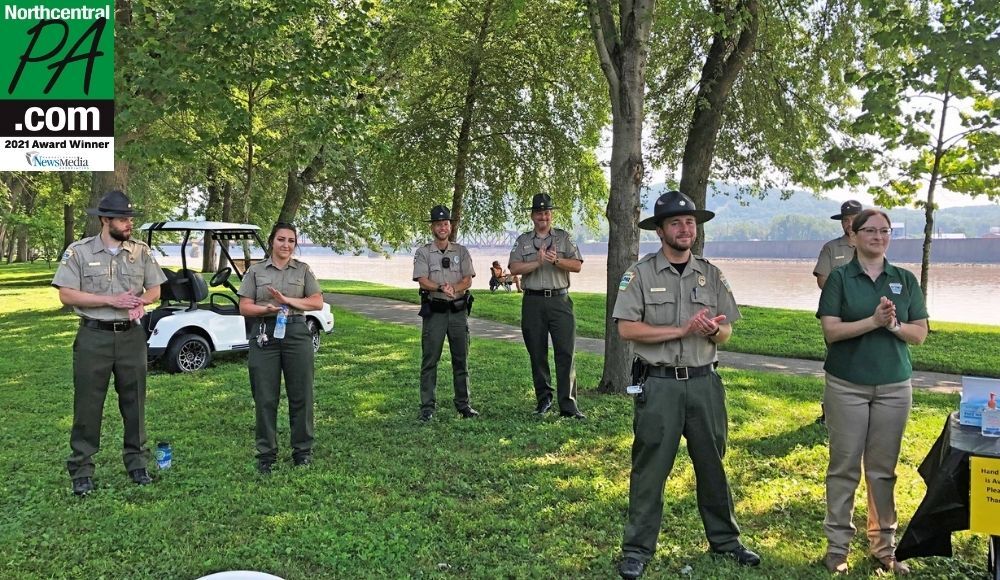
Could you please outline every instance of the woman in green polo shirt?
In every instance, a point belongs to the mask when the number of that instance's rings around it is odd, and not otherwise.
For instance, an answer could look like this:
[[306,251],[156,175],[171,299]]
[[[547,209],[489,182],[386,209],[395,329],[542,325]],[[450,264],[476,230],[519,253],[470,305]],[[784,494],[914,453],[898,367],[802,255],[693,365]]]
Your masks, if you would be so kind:
[[908,344],[922,344],[928,332],[925,299],[913,273],[891,265],[885,257],[892,233],[888,214],[871,208],[858,214],[852,226],[856,255],[851,262],[832,271],[823,289],[817,313],[828,346],[824,398],[829,435],[830,457],[826,480],[827,512],[823,527],[829,544],[823,563],[832,574],[846,574],[849,545],[855,531],[852,521],[854,498],[864,463],[868,495],[868,526],[869,550],[883,569],[899,575],[909,573],[908,566],[895,560],[895,532],[897,525],[894,494],[896,468],[903,434],[911,406],[911,362]]

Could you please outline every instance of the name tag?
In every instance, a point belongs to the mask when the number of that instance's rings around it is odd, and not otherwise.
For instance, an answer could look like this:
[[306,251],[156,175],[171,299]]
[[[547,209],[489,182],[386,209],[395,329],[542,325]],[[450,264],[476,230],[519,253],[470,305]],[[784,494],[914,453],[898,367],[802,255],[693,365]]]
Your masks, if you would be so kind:
[[844,259],[844,256],[842,255],[838,255],[840,256],[835,256],[836,261],[837,260],[841,260]]
[[100,266],[103,264],[100,262],[90,262],[89,261],[88,266]]
[[657,288],[650,288],[650,292],[665,292],[666,290],[667,289],[663,287],[659,287]]

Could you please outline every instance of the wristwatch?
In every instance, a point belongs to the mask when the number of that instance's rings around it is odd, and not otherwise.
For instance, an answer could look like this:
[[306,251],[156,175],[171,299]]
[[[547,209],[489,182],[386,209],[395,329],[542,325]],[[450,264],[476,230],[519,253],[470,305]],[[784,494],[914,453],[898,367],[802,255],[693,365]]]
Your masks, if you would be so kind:
[[560,259],[558,258],[556,258],[553,263],[553,265],[558,265]]
[[441,284],[440,283],[437,287],[437,292],[442,292],[443,290],[443,285]]
[[898,333],[901,329],[901,323],[897,320],[895,325],[886,329],[893,333]]
[[713,337],[719,334],[720,330],[721,330],[721,326],[718,326],[714,332],[708,335],[705,336],[709,337]]

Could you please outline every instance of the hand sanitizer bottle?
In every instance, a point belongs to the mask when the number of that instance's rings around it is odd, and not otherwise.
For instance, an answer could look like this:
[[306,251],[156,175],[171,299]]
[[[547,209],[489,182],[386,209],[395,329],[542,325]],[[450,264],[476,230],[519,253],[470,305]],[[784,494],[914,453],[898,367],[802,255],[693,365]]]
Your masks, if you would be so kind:
[[981,435],[989,437],[1000,437],[1000,410],[997,409],[996,397],[995,393],[990,393],[989,400],[987,406],[982,412],[982,418]]

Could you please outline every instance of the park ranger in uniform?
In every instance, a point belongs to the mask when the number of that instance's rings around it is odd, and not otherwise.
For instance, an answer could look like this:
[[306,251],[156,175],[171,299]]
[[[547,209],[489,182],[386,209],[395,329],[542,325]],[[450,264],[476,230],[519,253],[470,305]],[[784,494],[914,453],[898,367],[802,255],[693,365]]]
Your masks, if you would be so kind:
[[630,391],[635,397],[628,519],[625,530],[619,574],[624,578],[638,578],[654,552],[662,518],[664,485],[674,463],[682,434],[686,438],[696,477],[698,505],[712,553],[728,556],[741,565],[757,566],[761,558],[740,543],[734,507],[723,464],[728,430],[724,388],[716,370],[717,346],[730,338],[733,322],[741,317],[725,277],[717,267],[690,252],[697,236],[697,224],[710,220],[715,213],[697,209],[690,197],[674,190],[661,196],[656,203],[653,216],[640,222],[641,229],[655,230],[661,241],[661,251],[645,256],[624,273],[613,313],[621,338],[633,342],[636,358]]
[[569,296],[570,273],[581,272],[583,259],[569,232],[551,226],[552,210],[557,209],[548,194],[535,194],[530,210],[534,229],[518,236],[510,255],[508,267],[511,275],[521,275],[524,294],[522,301],[521,324],[523,338],[529,355],[536,399],[535,414],[542,415],[551,409],[553,392],[548,361],[548,342],[551,333],[555,361],[558,402],[561,416],[585,420],[585,415],[577,408],[575,368],[575,317],[572,301]]
[[468,291],[475,273],[470,254],[464,246],[449,241],[452,229],[450,210],[441,204],[431,209],[429,224],[435,240],[417,249],[414,259],[413,280],[418,282],[423,298],[421,307],[422,325],[422,359],[420,377],[421,421],[430,421],[436,409],[437,368],[442,353],[444,340],[447,335],[451,355],[455,409],[465,418],[474,418],[480,414],[471,407],[468,380],[468,353],[470,341],[468,323],[471,295]]
[[[847,200],[842,204],[840,213],[833,215],[831,219],[840,221],[844,235],[829,241],[821,248],[813,273],[816,278],[817,285],[822,290],[828,277],[834,269],[849,263],[855,255],[854,241],[852,237],[852,226],[854,218],[863,211],[862,204],[855,200]],[[821,413],[816,422],[821,424],[825,423],[825,412],[821,403]]]
[[123,460],[131,481],[142,486],[153,482],[146,469],[149,457],[144,421],[147,364],[146,335],[139,322],[145,307],[160,299],[160,285],[166,278],[145,243],[131,239],[134,211],[128,198],[120,191],[110,191],[100,201],[97,208],[88,209],[87,214],[99,216],[102,225],[101,234],[72,243],[64,253],[51,284],[58,289],[61,303],[72,307],[81,320],[73,346],[74,416],[70,439],[71,454],[67,464],[74,494],[82,496],[93,491],[94,463],[92,457],[99,449],[103,409],[110,378],[113,373],[124,427]]

